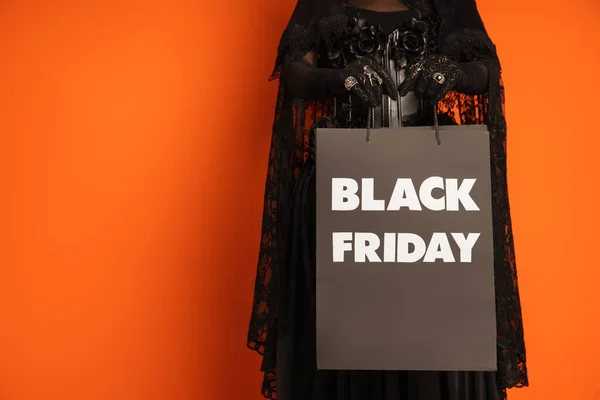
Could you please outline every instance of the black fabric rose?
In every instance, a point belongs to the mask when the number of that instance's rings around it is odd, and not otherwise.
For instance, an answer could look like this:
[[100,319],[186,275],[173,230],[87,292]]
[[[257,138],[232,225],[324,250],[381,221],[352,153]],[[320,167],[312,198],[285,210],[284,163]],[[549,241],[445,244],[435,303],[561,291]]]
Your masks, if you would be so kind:
[[396,60],[400,67],[412,65],[421,60],[434,49],[436,44],[435,25],[435,21],[427,19],[420,19],[412,18],[401,27],[398,32],[397,39],[394,43],[392,57]]
[[403,32],[400,38],[401,51],[406,52],[422,54],[424,52],[426,43],[423,37],[414,33],[414,32],[407,31]]
[[372,54],[379,53],[379,56],[384,51],[387,40],[387,37],[380,27],[369,24],[367,20],[359,16],[349,19],[347,34],[347,38],[349,46],[348,48],[351,54],[360,57]]
[[327,58],[326,66],[338,68],[343,68],[358,58],[368,55],[377,55],[382,58],[387,42],[387,36],[383,31],[380,26],[371,25],[367,20],[358,15],[348,19],[345,35],[341,37],[326,50]]

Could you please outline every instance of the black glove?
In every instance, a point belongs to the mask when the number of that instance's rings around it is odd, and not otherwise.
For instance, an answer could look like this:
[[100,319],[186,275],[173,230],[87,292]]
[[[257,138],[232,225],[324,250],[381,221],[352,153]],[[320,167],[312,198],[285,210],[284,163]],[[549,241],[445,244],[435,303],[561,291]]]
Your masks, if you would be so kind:
[[389,74],[381,67],[381,63],[375,57],[365,56],[352,62],[345,69],[336,69],[316,68],[303,59],[292,62],[285,70],[285,80],[287,93],[296,97],[310,100],[321,99],[333,96],[346,96],[352,93],[365,105],[371,107],[380,106],[382,93],[396,101],[398,97],[398,91]]
[[434,56],[430,56],[425,60],[416,64],[409,73],[398,89],[400,96],[405,96],[409,91],[414,91],[417,97],[422,99],[431,105],[436,104],[450,91],[455,87],[461,77],[461,71],[458,64],[446,57]]
[[433,55],[422,62],[418,63],[412,68],[407,77],[403,82],[398,89],[400,97],[411,91],[415,91],[416,96],[422,99],[429,105],[435,105],[451,91],[456,90],[463,93],[472,94],[479,94],[485,92],[487,85],[488,72],[484,64],[477,61],[466,63],[457,63],[444,56]]
[[352,62],[345,68],[339,71],[339,80],[336,81],[338,87],[334,89],[336,95],[341,95],[349,91],[359,98],[363,104],[374,108],[381,105],[382,93],[397,101],[398,91],[393,81],[390,76],[382,67],[380,61],[373,57],[367,56],[357,59]]

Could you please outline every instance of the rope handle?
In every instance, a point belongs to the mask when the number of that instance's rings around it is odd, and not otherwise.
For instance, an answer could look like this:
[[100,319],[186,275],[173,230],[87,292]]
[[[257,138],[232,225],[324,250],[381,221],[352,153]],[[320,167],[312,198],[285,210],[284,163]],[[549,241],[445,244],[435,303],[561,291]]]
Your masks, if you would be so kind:
[[437,104],[433,106],[433,115],[434,123],[433,127],[435,134],[436,140],[438,145],[441,145],[441,139],[439,129],[438,119],[438,115]]

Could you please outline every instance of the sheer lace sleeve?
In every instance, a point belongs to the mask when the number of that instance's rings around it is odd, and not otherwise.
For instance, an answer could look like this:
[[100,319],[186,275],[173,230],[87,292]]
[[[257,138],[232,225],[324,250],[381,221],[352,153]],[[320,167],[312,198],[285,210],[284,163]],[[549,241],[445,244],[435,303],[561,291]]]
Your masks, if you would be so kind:
[[[440,43],[443,54],[463,63],[486,66],[487,74],[487,90],[483,96],[471,96],[463,92],[447,97],[443,106],[445,110],[459,110],[460,123],[486,123],[490,132],[490,139],[493,197],[494,253],[498,348],[498,384],[503,388],[529,386],[523,322],[520,298],[508,187],[507,172],[507,127],[504,112],[504,90],[500,62],[495,46],[485,30],[473,1],[464,0],[463,7],[444,10],[454,17],[447,20],[441,36]],[[473,67],[474,75],[478,71]]]
[[460,63],[459,67],[462,73],[462,77],[457,84],[456,88],[459,92],[470,95],[477,95],[486,93],[488,88],[488,68],[484,63],[477,61],[470,61],[472,62]]
[[282,73],[281,77],[287,94],[295,98],[299,98],[307,100],[318,100],[342,94],[344,89],[343,84],[340,84],[340,71],[335,69],[319,68],[313,65],[303,57],[288,63]]

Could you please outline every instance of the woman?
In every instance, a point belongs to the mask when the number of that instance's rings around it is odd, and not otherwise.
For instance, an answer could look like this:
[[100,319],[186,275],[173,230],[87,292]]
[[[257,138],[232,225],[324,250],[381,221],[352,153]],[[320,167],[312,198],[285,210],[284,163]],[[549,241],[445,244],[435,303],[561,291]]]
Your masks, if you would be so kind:
[[[493,44],[487,34],[474,0],[300,0],[281,39],[273,77],[280,79],[265,194],[262,236],[248,346],[263,355],[264,397],[281,400],[494,400],[506,398],[506,388],[528,386],[523,332],[506,178],[506,129],[499,61]],[[338,127],[365,128],[377,126],[435,125],[439,124],[487,124],[491,137],[495,269],[498,346],[498,372],[338,371],[316,371],[315,352],[314,261],[314,167],[312,144],[315,127]]]

